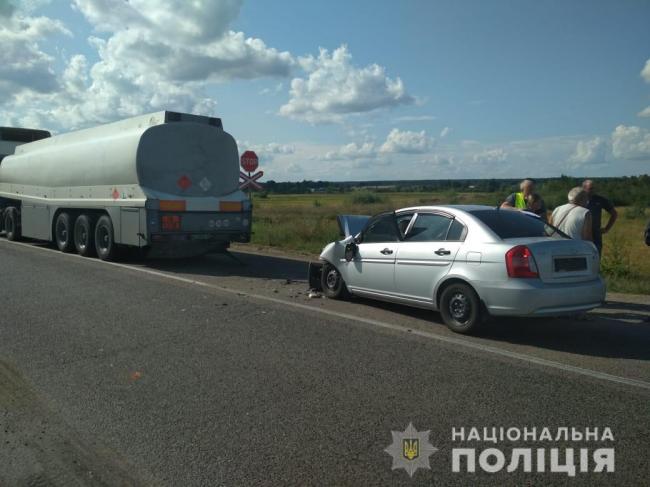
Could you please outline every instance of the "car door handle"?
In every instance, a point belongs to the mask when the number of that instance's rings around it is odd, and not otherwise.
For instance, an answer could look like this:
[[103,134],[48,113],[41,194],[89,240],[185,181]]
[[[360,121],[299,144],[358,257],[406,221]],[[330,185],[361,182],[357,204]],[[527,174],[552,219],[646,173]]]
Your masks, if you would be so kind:
[[393,250],[386,248],[380,251],[383,255],[388,255],[393,254]]
[[450,255],[452,251],[441,248],[437,250],[434,253],[440,256],[446,255]]

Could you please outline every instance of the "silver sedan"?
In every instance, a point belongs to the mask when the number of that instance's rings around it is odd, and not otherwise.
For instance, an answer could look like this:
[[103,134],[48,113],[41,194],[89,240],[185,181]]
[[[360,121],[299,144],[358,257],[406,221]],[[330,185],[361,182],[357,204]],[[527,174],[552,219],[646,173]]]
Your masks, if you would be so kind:
[[320,283],[325,295],[331,298],[343,298],[350,294],[441,311],[444,322],[453,330],[460,333],[474,332],[486,316],[552,316],[578,313],[598,307],[604,301],[605,285],[599,274],[599,258],[595,246],[590,242],[571,239],[534,215],[519,211],[482,206],[423,206],[403,209],[374,216],[339,216],[339,223],[343,239],[327,245],[321,253]]

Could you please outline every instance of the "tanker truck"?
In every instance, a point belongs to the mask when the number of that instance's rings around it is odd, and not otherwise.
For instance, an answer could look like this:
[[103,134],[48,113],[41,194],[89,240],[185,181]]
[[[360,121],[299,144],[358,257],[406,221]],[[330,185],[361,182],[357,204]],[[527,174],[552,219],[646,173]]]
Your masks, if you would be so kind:
[[8,240],[26,238],[54,242],[59,250],[114,261],[121,247],[141,248],[151,257],[184,257],[198,255],[211,251],[226,250],[231,242],[249,242],[251,232],[251,203],[239,187],[239,159],[237,145],[233,137],[223,130],[221,119],[167,111],[162,111],[96,127],[52,136],[47,131],[10,128],[0,128],[0,229]]

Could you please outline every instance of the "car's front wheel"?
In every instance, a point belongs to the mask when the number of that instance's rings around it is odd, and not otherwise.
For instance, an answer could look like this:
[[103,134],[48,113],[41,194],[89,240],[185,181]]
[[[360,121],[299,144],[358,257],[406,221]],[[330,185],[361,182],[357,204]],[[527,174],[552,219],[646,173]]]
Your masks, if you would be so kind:
[[480,301],[476,293],[469,285],[462,283],[454,283],[445,288],[442,293],[440,300],[440,312],[445,323],[451,330],[458,333],[467,334],[474,333],[481,323],[481,306]]
[[324,295],[329,298],[336,299],[343,299],[348,297],[349,293],[346,285],[340,273],[333,265],[327,263],[323,265],[321,276],[321,283]]

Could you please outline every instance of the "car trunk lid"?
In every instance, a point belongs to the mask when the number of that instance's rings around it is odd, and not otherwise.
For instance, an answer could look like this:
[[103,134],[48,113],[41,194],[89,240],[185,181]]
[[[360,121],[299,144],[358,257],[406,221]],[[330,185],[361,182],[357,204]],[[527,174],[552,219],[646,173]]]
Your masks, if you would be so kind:
[[599,258],[597,250],[591,242],[579,240],[539,237],[538,238],[507,239],[506,242],[513,245],[524,245],[529,248],[535,260],[540,278],[543,282],[555,283],[564,282],[568,283],[593,280],[599,275]]

